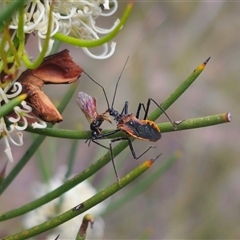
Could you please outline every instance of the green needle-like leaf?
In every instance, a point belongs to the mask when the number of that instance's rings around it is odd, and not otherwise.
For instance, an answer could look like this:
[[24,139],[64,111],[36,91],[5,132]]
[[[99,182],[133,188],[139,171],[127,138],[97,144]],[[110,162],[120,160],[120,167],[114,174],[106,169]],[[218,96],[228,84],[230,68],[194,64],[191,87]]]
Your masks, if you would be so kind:
[[[166,110],[183,94],[197,78],[202,72],[205,68],[207,64],[210,59],[210,56],[206,61],[198,66],[189,76],[171,95],[161,104],[161,107],[165,110]],[[149,115],[149,119],[153,121],[157,121],[156,120],[162,113],[162,112],[158,107],[154,112]]]
[[[46,136],[38,136],[34,141],[29,148],[29,149],[23,156],[13,169],[9,174],[2,182],[0,186],[0,196],[4,191],[10,184],[31,158],[41,144],[44,140]],[[76,84],[72,84],[63,99],[58,108],[59,112],[61,113],[65,108],[67,104],[70,100],[76,88]]]
[[133,7],[134,1],[130,1],[125,10],[124,14],[121,19],[119,23],[112,32],[101,38],[94,40],[89,40],[79,39],[65,35],[60,33],[56,33],[53,37],[56,39],[61,41],[75,46],[91,48],[91,47],[95,47],[100,46],[108,42],[115,37],[126,22],[130,14]]
[[120,180],[121,186],[117,183],[113,184],[107,188],[101,191],[94,196],[82,203],[62,214],[54,218],[39,225],[15,234],[11,236],[3,238],[6,240],[21,240],[26,239],[30,237],[36,236],[36,235],[51,229],[75,217],[103,201],[118,191],[123,187],[131,183],[134,179],[138,177],[151,167],[153,163],[159,156],[156,157],[156,158],[145,161],[144,163],[140,165],[132,171],[122,178]]
[[0,118],[5,116],[11,112],[14,108],[16,106],[20,105],[21,101],[22,102],[25,98],[26,100],[27,94],[22,94],[18,96],[7,103],[5,105],[1,106],[0,111]]
[[25,0],[12,0],[11,3],[10,3],[1,11],[0,16],[0,29],[2,29],[5,24],[9,21],[14,13],[24,5]]
[[[50,201],[60,196],[69,190],[85,180],[94,174],[111,161],[110,153],[106,153],[106,154],[93,164],[87,169],[67,181],[59,187],[51,192],[21,207],[5,213],[1,214],[0,215],[0,221],[4,221],[11,218],[21,215],[30,211],[45,204]],[[113,152],[114,156],[116,156],[123,151],[123,149],[127,147],[128,145],[126,141],[123,141],[113,148]]]
[[86,214],[83,219],[78,233],[76,237],[76,240],[85,240],[87,235],[87,231],[89,223],[91,224],[91,227],[93,227],[94,221],[94,217],[92,215],[88,214]]
[[[168,122],[164,123],[159,123],[158,125],[161,130],[162,133],[166,132],[175,131],[185,130],[190,129],[210,126],[229,122],[231,121],[231,117],[230,113],[223,113],[221,114],[220,114],[208,116],[197,118],[189,119],[180,121],[176,121],[177,129],[174,128],[172,124]],[[40,129],[34,129],[31,127],[27,127],[26,131],[38,134],[43,135],[60,138],[79,139],[88,139],[92,136],[90,131],[81,131],[62,129],[54,129],[50,128]],[[122,131],[117,133],[110,136],[106,137],[106,139],[110,139],[118,137],[124,137],[125,135]],[[102,131],[103,134],[106,133],[113,131],[113,129],[109,129],[111,130],[106,130]]]
[[0,193],[1,195],[4,191],[10,184],[15,178],[17,175],[23,168],[31,158],[43,141],[44,141],[45,137],[46,136],[40,136],[36,138],[29,148],[29,150],[25,152],[25,153],[21,159],[16,165],[13,169],[8,175],[1,183],[0,188]]
[[147,189],[150,185],[158,180],[166,171],[170,169],[171,166],[175,163],[178,158],[179,160],[179,151],[172,156],[162,165],[153,173],[152,174],[147,176],[147,178],[140,182],[136,187],[129,189],[129,190],[122,198],[118,199],[117,199],[109,206],[104,214],[106,214],[110,212],[112,212],[117,209],[125,203],[127,202],[127,203],[142,192]]
[[[72,179],[69,180],[57,189],[34,201],[18,209],[13,210],[7,213],[0,215],[0,221],[2,221],[13,217],[18,216],[32,210],[58,197],[67,191],[86,179],[91,176],[108,163],[111,159],[108,152],[106,155],[101,158],[95,163],[87,169]],[[222,123],[230,121],[230,114],[223,114],[215,115],[202,118],[191,119],[178,122],[176,122],[177,130],[182,130],[190,128],[208,126]],[[63,130],[49,128],[35,131],[30,128],[27,130],[40,134],[45,134],[49,136],[69,138],[78,139],[88,139],[91,135],[90,131]],[[195,70],[185,82],[188,82],[185,84],[183,84],[174,93],[175,98],[185,91],[186,87],[190,85],[193,81],[201,72],[203,70],[204,64],[202,64]],[[116,156],[128,146],[128,142],[124,141],[116,146],[113,150],[114,157]],[[171,123],[163,123],[158,125],[162,132],[175,131],[175,130]],[[122,133],[111,136],[112,137],[122,136]],[[182,86],[185,85],[185,87]],[[170,101],[173,102],[173,100]]]

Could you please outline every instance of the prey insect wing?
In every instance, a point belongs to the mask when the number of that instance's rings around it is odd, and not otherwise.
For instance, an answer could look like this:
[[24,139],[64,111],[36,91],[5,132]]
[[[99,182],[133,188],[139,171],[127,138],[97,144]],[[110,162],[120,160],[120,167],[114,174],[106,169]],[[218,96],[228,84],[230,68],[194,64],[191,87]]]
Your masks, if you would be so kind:
[[77,103],[87,119],[90,124],[94,124],[94,121],[102,121],[101,124],[99,122],[99,128],[103,121],[107,121],[107,122],[111,123],[111,119],[110,118],[106,116],[106,113],[98,114],[96,104],[96,99],[93,97],[92,97],[86,93],[82,92],[79,92],[78,99],[76,99]]
[[78,96],[77,100],[76,98],[77,103],[82,111],[86,117],[88,121],[90,124],[96,119],[98,115],[96,107],[96,99],[87,94],[83,92],[79,92]]
[[87,144],[90,145],[91,141],[95,143],[100,146],[109,150],[109,148],[101,144],[96,141],[97,139],[96,137],[100,135],[102,130],[100,127],[104,121],[108,121],[110,124],[111,122],[110,118],[106,116],[106,113],[100,114],[97,113],[96,103],[96,99],[87,94],[83,92],[79,92],[78,97],[78,99],[76,99],[77,103],[87,119],[90,124],[91,136],[90,138],[85,141],[89,143]]

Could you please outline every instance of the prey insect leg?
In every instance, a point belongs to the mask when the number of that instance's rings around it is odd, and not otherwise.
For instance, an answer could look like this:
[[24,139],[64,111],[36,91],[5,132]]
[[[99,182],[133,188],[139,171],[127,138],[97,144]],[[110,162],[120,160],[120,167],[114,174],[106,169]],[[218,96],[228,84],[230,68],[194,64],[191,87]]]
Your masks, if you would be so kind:
[[85,143],[89,142],[88,145],[89,146],[91,142],[91,141],[100,146],[108,150],[111,150],[109,148],[98,142],[91,138],[89,140],[88,138],[85,142]]
[[110,132],[104,133],[102,133],[100,134],[91,139],[92,140],[100,139],[104,139],[104,138],[112,135],[120,131],[120,129],[117,129]]

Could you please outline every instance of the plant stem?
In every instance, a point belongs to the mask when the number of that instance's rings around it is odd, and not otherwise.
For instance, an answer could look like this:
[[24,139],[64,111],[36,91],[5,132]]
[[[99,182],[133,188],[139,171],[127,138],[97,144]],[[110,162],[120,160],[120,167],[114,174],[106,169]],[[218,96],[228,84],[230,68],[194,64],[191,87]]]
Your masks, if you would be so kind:
[[103,201],[118,191],[123,187],[131,183],[134,179],[138,177],[151,167],[153,163],[159,156],[156,157],[156,158],[145,161],[144,163],[140,165],[132,171],[127,174],[127,175],[120,179],[121,183],[121,188],[117,182],[113,184],[107,188],[101,191],[94,196],[82,203],[64,213],[45,222],[39,225],[15,234],[11,236],[5,237],[4,240],[21,240],[29,238],[51,229],[77,216],[101,202]]
[[[183,130],[198,128],[202,127],[206,127],[219,124],[226,123],[231,121],[231,118],[230,113],[222,113],[220,114],[219,114],[208,116],[197,118],[190,119],[179,121],[174,121],[177,122],[182,122],[179,124],[175,124],[177,125],[177,129],[174,128],[172,124],[168,122],[164,123],[161,123],[157,124],[161,131],[162,132],[178,131]],[[33,129],[31,126],[27,127],[26,131],[42,135],[59,138],[80,139],[89,139],[91,136],[91,131],[80,131],[64,129],[55,129],[51,128],[39,129]],[[110,139],[120,137],[124,137],[125,135],[122,131],[117,133],[109,136],[104,139]],[[103,134],[106,133],[113,131],[113,129],[109,129],[111,130],[106,130],[102,131]]]

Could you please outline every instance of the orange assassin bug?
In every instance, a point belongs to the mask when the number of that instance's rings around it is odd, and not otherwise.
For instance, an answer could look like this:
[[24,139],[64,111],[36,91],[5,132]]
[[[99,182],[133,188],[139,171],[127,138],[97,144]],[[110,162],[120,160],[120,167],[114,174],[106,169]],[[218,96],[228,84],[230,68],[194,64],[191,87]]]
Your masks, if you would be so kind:
[[[100,145],[96,140],[103,139],[120,131],[123,131],[126,135],[126,137],[120,137],[110,140],[109,147],[111,158],[116,176],[119,182],[119,178],[116,170],[112,148],[112,143],[118,141],[123,140],[127,140],[131,152],[134,159],[138,159],[142,156],[154,146],[150,146],[143,152],[138,156],[137,156],[135,152],[132,144],[131,137],[138,139],[143,140],[154,142],[158,141],[161,137],[160,129],[156,123],[152,121],[147,119],[148,114],[151,102],[155,103],[161,110],[166,116],[173,125],[174,124],[164,110],[154,99],[150,98],[148,100],[146,106],[142,103],[139,103],[136,115],[135,117],[132,113],[128,113],[128,101],[126,101],[122,110],[121,113],[114,109],[113,107],[119,82],[121,78],[124,69],[127,63],[128,58],[121,72],[116,84],[112,102],[111,107],[110,105],[107,96],[106,92],[103,86],[97,82],[84,71],[83,72],[97,85],[102,88],[108,107],[106,111],[101,115],[105,116],[106,113],[113,117],[117,124],[117,129],[107,133],[98,132],[98,134],[92,135],[91,140],[96,143]],[[139,119],[140,112],[143,107],[144,112],[145,112],[143,120]]]

